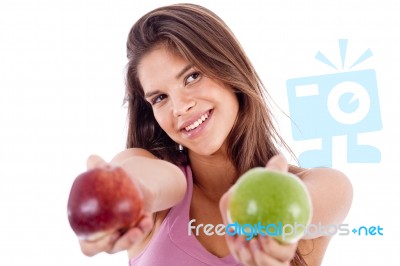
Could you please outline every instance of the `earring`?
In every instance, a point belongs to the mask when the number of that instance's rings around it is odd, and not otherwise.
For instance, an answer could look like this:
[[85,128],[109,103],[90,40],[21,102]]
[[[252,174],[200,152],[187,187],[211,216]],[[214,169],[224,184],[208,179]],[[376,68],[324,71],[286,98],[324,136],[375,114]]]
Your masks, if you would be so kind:
[[187,156],[183,147],[183,145],[179,144],[178,145],[178,154],[177,159],[178,157],[178,163],[181,165],[186,165],[188,161],[188,160]]

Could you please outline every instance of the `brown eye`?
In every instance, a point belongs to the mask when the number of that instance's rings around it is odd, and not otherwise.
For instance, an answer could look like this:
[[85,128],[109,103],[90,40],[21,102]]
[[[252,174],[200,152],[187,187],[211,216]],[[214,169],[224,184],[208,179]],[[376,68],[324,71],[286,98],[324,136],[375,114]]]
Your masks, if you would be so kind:
[[158,103],[165,99],[167,96],[168,95],[162,94],[159,95],[152,99],[151,103],[153,104],[153,105]]
[[199,72],[195,72],[191,74],[186,78],[185,85],[186,85],[196,80],[200,75],[200,73]]

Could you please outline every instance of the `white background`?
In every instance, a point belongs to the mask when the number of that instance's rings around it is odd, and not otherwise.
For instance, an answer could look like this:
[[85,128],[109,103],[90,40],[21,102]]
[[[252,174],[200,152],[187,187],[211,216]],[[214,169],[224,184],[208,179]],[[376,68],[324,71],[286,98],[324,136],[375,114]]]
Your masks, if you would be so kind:
[[[67,222],[66,207],[69,190],[75,176],[85,170],[85,159],[94,152],[108,159],[124,148],[126,129],[126,109],[121,106],[124,93],[125,42],[129,29],[140,16],[158,6],[173,3],[172,1],[124,1],[88,0],[76,1],[46,0],[1,0],[0,5],[0,251],[0,265],[128,265],[126,253],[111,255],[102,254],[89,259],[80,253],[77,241]],[[383,124],[383,130],[360,137],[363,141],[380,148],[383,160],[378,164],[347,164],[345,157],[345,138],[334,138],[334,166],[347,174],[354,185],[354,202],[350,213],[345,222],[352,226],[380,226],[384,228],[384,236],[335,236],[327,252],[323,265],[393,265],[398,262],[399,243],[397,239],[400,232],[394,216],[399,210],[400,201],[397,187],[399,175],[398,164],[399,135],[398,118],[400,43],[399,28],[395,25],[400,25],[399,6],[395,1],[271,1],[194,1],[209,8],[222,17],[236,34],[279,107],[288,114],[285,81],[290,78],[327,74],[336,72],[313,58],[319,49],[338,65],[340,61],[337,39],[349,39],[348,60],[354,59],[370,47],[374,55],[355,69],[376,69]],[[305,149],[304,145],[292,140],[289,120],[278,110],[278,119],[283,135],[297,153]]]

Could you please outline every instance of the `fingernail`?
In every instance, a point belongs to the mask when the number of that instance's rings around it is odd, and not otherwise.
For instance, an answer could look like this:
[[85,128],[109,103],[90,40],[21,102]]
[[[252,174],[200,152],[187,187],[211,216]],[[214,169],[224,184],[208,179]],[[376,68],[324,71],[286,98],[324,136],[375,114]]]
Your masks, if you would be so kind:
[[260,248],[258,241],[254,240],[253,239],[250,243],[250,247],[253,251],[257,251],[261,249]]
[[112,244],[113,243],[120,237],[120,234],[115,233],[111,236],[110,240]]
[[240,247],[243,248],[247,248],[249,243],[248,242],[244,237],[240,236],[239,240],[240,242]]
[[265,245],[266,244],[269,242],[270,238],[267,236],[262,236],[258,239],[260,239],[261,243]]

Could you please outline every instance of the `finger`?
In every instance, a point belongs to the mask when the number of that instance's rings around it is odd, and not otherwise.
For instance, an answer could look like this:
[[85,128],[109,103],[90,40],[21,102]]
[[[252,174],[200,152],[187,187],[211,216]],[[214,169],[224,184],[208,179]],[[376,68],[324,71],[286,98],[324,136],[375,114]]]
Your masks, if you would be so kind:
[[252,239],[249,244],[251,249],[254,260],[257,266],[258,265],[270,265],[279,266],[290,265],[279,261],[273,258],[269,255],[262,251],[259,241],[260,240]]
[[99,253],[104,251],[108,251],[112,249],[114,243],[117,239],[119,237],[119,233],[115,232],[115,233],[105,236],[95,241],[92,241],[80,240],[80,245],[82,253],[86,255],[87,256],[93,256]]
[[151,230],[154,224],[154,221],[152,217],[149,213],[145,213],[138,223],[135,225],[133,225],[137,227],[144,232],[147,232]]
[[267,168],[271,170],[287,172],[288,170],[288,163],[284,156],[279,154],[280,155],[276,155],[271,158],[266,165],[266,169]]
[[256,265],[252,255],[248,246],[244,246],[244,244],[240,249],[239,254],[238,254],[240,262],[241,262],[247,266],[251,266]]
[[112,248],[106,251],[107,253],[112,254],[128,249],[135,244],[140,242],[147,234],[148,233],[144,234],[139,228],[133,228],[131,229],[130,229],[126,232],[119,238],[117,240],[112,247]]
[[231,192],[233,187],[231,187],[221,198],[219,204],[221,215],[223,219],[224,224],[226,224],[230,223],[229,218],[227,214],[228,209],[228,205]]
[[107,253],[115,253],[127,249],[143,240],[148,235],[151,230],[153,226],[153,220],[150,215],[146,214],[142,218],[139,223],[138,223],[132,228],[127,231],[114,243],[113,248]]
[[233,249],[236,255],[238,261],[239,261],[247,266],[250,266],[255,265],[250,249],[248,241],[242,236],[238,236],[234,241],[233,245]]
[[237,262],[239,259],[238,255],[239,249],[237,249],[235,243],[236,237],[234,236],[230,236],[226,234],[225,233],[225,237],[227,242],[227,244],[231,254]]
[[270,256],[282,262],[286,262],[289,261],[294,257],[297,246],[297,242],[293,244],[281,244],[272,238],[268,236],[262,236],[260,237],[259,238],[259,243],[262,251],[263,251],[267,254],[272,255]]
[[107,162],[99,156],[97,155],[93,155],[89,156],[86,163],[87,165],[87,169],[89,170],[94,168],[103,166],[107,165]]

